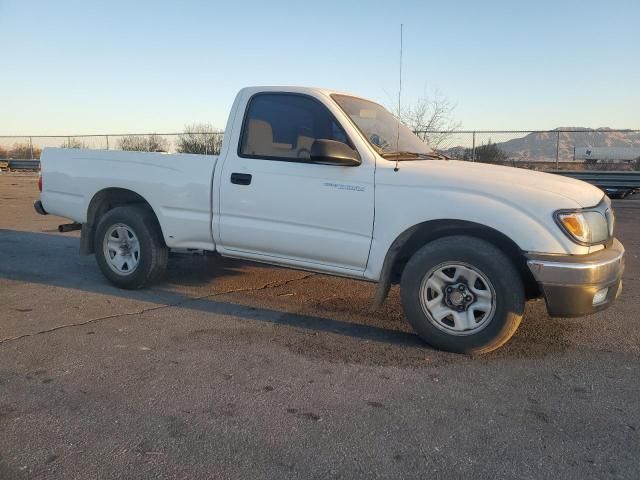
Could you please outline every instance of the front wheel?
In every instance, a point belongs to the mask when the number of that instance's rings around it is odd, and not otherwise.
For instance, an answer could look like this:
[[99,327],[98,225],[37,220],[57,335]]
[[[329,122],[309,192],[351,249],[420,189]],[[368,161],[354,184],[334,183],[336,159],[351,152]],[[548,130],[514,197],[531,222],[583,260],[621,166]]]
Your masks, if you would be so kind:
[[160,277],[166,269],[168,258],[168,249],[165,243],[158,223],[152,210],[148,207],[137,205],[113,208],[100,219],[97,227],[95,237],[95,249],[97,262],[103,274],[116,286],[126,289],[139,289]]
[[401,294],[404,310],[409,322],[422,339],[436,348],[457,353],[485,353],[498,348],[511,338],[520,324],[526,302],[522,280],[509,258],[493,245],[477,238],[464,236],[453,236],[436,240],[426,245],[416,252],[405,267],[401,281]]

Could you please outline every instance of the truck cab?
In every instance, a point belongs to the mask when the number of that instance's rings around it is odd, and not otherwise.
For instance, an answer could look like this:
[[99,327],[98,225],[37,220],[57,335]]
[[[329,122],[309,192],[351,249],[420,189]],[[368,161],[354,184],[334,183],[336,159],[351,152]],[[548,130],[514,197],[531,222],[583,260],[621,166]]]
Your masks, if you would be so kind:
[[322,88],[275,87],[249,87],[239,91],[230,112],[219,156],[85,150],[45,149],[42,156],[42,188],[36,211],[70,218],[81,230],[81,253],[95,254],[100,268],[110,281],[122,288],[140,288],[162,277],[170,248],[193,248],[266,263],[377,282],[378,286],[373,306],[382,304],[392,283],[399,283],[406,317],[421,338],[435,347],[457,352],[480,353],[496,349],[511,337],[522,320],[526,301],[543,297],[552,316],[583,316],[610,306],[621,291],[624,249],[614,236],[614,216],[610,201],[598,188],[573,179],[528,170],[447,159],[434,151],[381,105],[359,97]]

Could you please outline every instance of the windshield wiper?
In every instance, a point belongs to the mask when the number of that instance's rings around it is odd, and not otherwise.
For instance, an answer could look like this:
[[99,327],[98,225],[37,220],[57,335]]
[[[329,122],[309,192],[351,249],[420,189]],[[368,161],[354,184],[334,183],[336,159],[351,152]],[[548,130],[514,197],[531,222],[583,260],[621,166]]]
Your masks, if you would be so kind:
[[446,159],[449,158],[439,153],[434,152],[426,153],[421,153],[405,151],[398,151],[394,152],[388,152],[380,154],[384,158],[394,159],[398,161],[406,160],[423,159]]

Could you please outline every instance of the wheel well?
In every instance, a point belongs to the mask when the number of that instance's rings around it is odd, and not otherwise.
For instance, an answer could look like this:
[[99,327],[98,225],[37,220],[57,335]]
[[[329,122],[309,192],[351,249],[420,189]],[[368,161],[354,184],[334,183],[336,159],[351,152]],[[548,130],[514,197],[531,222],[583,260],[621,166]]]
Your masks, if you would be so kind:
[[86,223],[83,225],[81,237],[81,245],[80,249],[82,254],[90,254],[94,253],[94,239],[96,227],[103,215],[114,208],[124,205],[139,204],[146,205],[153,211],[149,203],[140,195],[133,191],[121,188],[107,188],[96,193],[89,204],[87,211]]
[[[379,287],[386,290],[391,283],[399,283],[404,269],[410,258],[422,247],[432,241],[443,237],[455,235],[467,235],[487,241],[501,250],[513,263],[522,278],[527,298],[534,298],[540,295],[539,287],[526,264],[526,258],[520,248],[508,237],[502,233],[490,227],[472,222],[448,219],[424,222],[411,228],[400,235],[392,245],[387,255],[381,276]],[[377,295],[376,303],[384,299]]]

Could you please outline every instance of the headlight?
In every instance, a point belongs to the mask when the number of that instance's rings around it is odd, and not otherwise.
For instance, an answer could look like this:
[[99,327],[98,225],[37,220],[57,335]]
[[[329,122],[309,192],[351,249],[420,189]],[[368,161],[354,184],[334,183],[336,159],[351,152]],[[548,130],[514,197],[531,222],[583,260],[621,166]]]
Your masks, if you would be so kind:
[[607,241],[610,235],[608,222],[604,215],[598,211],[565,211],[556,212],[556,218],[558,223],[566,234],[573,240],[580,244],[587,245],[592,245],[602,243]]

